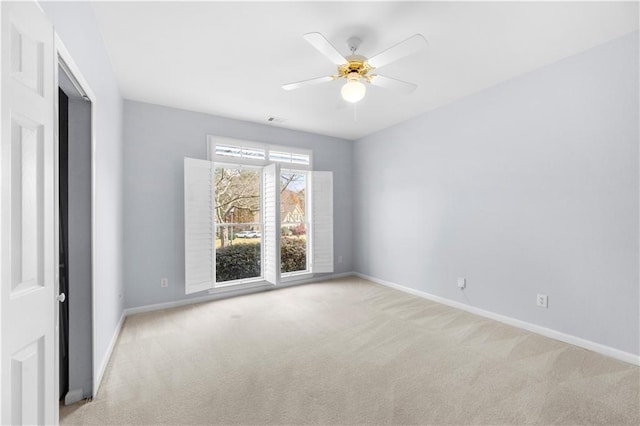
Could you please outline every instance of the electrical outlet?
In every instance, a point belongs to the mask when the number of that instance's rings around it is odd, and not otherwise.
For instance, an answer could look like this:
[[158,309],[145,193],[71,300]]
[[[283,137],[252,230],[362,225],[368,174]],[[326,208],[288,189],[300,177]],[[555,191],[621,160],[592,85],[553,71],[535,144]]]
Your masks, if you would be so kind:
[[162,278],[161,281],[161,287],[164,288],[168,287],[168,282],[169,284],[168,278]]
[[458,277],[457,282],[458,288],[462,289],[466,288],[466,279],[463,277]]
[[543,294],[538,294],[537,297],[537,306],[539,307],[548,308],[548,296]]

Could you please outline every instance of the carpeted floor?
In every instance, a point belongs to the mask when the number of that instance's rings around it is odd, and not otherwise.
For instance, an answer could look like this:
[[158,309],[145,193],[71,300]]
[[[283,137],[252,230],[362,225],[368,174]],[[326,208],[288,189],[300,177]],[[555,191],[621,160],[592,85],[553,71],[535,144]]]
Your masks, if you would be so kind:
[[61,424],[506,424],[640,424],[639,391],[640,371],[638,367],[356,278],[337,280],[132,316],[126,320],[96,400],[62,409]]

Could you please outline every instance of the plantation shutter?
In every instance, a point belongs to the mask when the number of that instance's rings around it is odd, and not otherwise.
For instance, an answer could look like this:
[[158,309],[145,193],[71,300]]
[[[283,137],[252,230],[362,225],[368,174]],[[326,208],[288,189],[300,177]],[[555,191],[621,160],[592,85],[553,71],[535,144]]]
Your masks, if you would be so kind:
[[209,289],[215,287],[215,234],[214,211],[215,206],[214,189],[214,163],[209,161],[189,158],[184,158],[185,230],[185,293],[189,294]]
[[322,273],[333,272],[333,172],[316,172],[311,172],[312,210],[312,263],[311,267],[313,273]]
[[281,234],[280,227],[280,168],[278,164],[272,164],[263,168],[264,202],[264,226],[263,224],[264,258],[263,270],[265,280],[270,283],[275,285],[279,284],[281,267],[280,263],[280,238]]

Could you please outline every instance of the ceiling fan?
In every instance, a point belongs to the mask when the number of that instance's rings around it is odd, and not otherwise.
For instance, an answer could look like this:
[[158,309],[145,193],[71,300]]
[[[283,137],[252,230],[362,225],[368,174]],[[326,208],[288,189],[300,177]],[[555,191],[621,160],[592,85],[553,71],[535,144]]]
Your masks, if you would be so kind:
[[363,81],[373,85],[406,93],[412,92],[418,86],[415,84],[371,73],[379,68],[418,51],[427,45],[426,39],[420,34],[416,34],[370,58],[355,54],[361,42],[359,38],[353,37],[346,41],[352,54],[344,58],[329,41],[321,34],[317,32],[304,34],[304,39],[337,66],[338,74],[286,84],[281,87],[285,90],[293,90],[305,86],[336,80],[343,77],[346,81],[341,90],[342,99],[354,104],[364,98],[366,90]]

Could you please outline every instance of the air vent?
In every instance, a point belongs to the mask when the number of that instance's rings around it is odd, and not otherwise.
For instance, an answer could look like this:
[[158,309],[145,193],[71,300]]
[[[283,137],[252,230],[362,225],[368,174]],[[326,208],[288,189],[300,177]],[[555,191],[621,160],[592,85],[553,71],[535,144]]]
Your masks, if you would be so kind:
[[272,116],[270,116],[267,118],[267,122],[275,124],[276,123],[282,123],[285,121],[284,119]]

